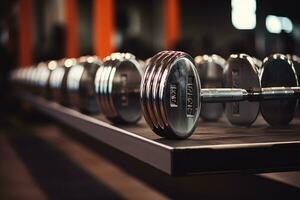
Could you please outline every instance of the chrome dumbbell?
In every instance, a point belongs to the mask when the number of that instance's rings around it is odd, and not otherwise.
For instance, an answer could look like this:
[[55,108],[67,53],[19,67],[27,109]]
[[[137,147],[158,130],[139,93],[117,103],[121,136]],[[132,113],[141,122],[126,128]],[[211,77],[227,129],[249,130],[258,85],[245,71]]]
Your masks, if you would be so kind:
[[114,53],[104,59],[102,65],[98,69],[94,80],[97,97],[98,104],[101,111],[108,119],[115,123],[134,123],[138,121],[141,117],[139,96],[139,88],[143,72],[139,63],[132,54],[126,53]]
[[57,61],[55,69],[51,72],[49,80],[49,86],[52,100],[67,106],[69,104],[68,100],[67,85],[67,78],[69,71],[72,66],[76,64],[76,59],[72,58],[67,58],[69,59],[64,59]]
[[69,106],[78,108],[82,112],[89,114],[96,114],[100,112],[99,107],[97,103],[95,90],[94,83],[95,76],[98,69],[102,64],[100,60],[95,56],[84,56],[77,59],[77,63],[70,68],[67,79],[67,89],[69,101]]

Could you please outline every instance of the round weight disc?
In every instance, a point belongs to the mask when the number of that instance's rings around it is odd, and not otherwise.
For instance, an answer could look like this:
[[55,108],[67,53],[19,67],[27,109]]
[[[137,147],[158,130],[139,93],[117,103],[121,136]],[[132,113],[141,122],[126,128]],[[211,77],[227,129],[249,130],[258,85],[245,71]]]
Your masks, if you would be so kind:
[[147,93],[147,105],[150,110],[151,110],[150,114],[151,118],[153,118],[155,119],[154,124],[157,128],[164,130],[165,127],[164,126],[162,119],[158,113],[158,109],[155,105],[154,97],[155,95],[153,92],[153,90],[156,86],[157,88],[157,81],[158,77],[161,73],[161,69],[164,65],[164,63],[168,61],[168,59],[173,56],[171,56],[171,52],[164,54],[161,58],[156,61],[153,68],[154,68],[152,78],[151,77],[152,80],[148,82]]
[[120,119],[117,111],[114,104],[113,99],[113,94],[112,96],[113,90],[113,80],[115,76],[116,71],[119,65],[122,61],[123,59],[122,54],[118,59],[114,60],[111,61],[111,68],[109,76],[107,82],[107,93],[106,97],[107,97],[108,104],[110,108],[113,118],[111,118],[111,120],[117,123],[120,122],[123,122],[121,118],[121,121],[118,119]]
[[106,87],[105,82],[107,76],[108,76],[111,64],[111,60],[108,60],[108,61],[104,63],[104,69],[102,73],[100,85],[100,95],[101,99],[100,100],[102,104],[103,108],[105,112],[104,115],[109,118],[112,118],[113,116],[109,107],[106,101],[105,90],[106,90],[105,85]]
[[164,87],[163,91],[159,97],[163,105],[163,111],[167,121],[168,121],[168,137],[179,139],[183,139],[189,137],[193,132],[196,127],[199,118],[200,110],[200,82],[197,70],[190,56],[184,55],[176,59],[172,64],[167,67],[168,74],[165,79],[163,79],[161,83]]
[[[241,54],[237,55],[231,55],[226,64],[224,71],[224,88],[240,88],[250,90],[254,88],[260,88],[260,83],[258,74],[256,66],[253,61],[251,57],[245,54]],[[234,125],[239,126],[250,126],[256,119],[259,113],[259,109],[260,103],[258,102],[241,101],[239,102],[225,103],[225,114],[229,122]]]
[[[196,66],[198,71],[201,82],[202,89],[203,88],[219,88],[223,87],[223,69],[225,64],[225,60],[221,57],[217,55],[204,55],[202,56],[197,56],[195,59]],[[208,121],[215,121],[219,119],[222,115],[224,110],[224,107],[222,103],[202,103],[200,116],[201,116],[203,120]]]
[[157,71],[153,81],[153,85],[151,93],[151,99],[154,112],[154,114],[156,117],[158,121],[158,123],[161,129],[164,130],[166,125],[164,122],[160,109],[159,104],[159,100],[158,95],[159,91],[159,87],[163,73],[165,69],[169,64],[173,62],[176,57],[176,55],[178,55],[182,52],[176,52],[172,53],[172,56],[169,55],[171,54],[166,54],[166,56],[162,63],[160,65],[158,70]]
[[56,101],[58,104],[60,101],[60,90],[64,74],[65,74],[65,68],[61,66],[59,66],[52,71],[49,82],[51,90],[51,96],[55,102]]
[[171,52],[167,52],[165,53],[164,53],[154,61],[152,61],[152,66],[148,79],[146,83],[146,90],[145,92],[146,96],[145,101],[148,112],[151,120],[153,124],[156,129],[160,130],[160,126],[159,125],[158,120],[155,115],[153,106],[152,105],[151,97],[152,93],[152,87],[155,75],[157,70],[158,70],[159,66],[161,66],[165,59],[167,59],[167,58],[170,53]]
[[104,67],[106,60],[100,67],[97,71],[95,79],[95,86],[97,97],[97,99],[100,109],[105,116],[107,112],[106,109],[106,108],[103,104],[103,99],[102,101],[103,93],[103,77],[106,70],[106,69],[105,65]]
[[163,52],[159,52],[150,59],[146,67],[146,69],[140,85],[140,93],[141,109],[143,113],[143,115],[147,123],[154,132],[161,136],[162,136],[160,132],[159,131],[155,129],[155,127],[152,122],[150,116],[149,112],[147,108],[146,101],[146,87],[151,70],[152,70],[153,64],[156,60],[159,56],[160,57]]
[[67,88],[67,82],[68,74],[70,70],[76,63],[76,59],[72,58],[69,58],[65,60],[64,63],[65,72],[62,80],[60,94],[60,102],[62,105],[69,106],[69,98]]
[[140,119],[141,115],[140,109],[139,90],[142,76],[142,72],[139,65],[136,61],[132,59],[133,60],[123,60],[116,69],[114,74],[112,88],[111,93],[114,106],[118,114],[118,118],[125,123],[134,123]]
[[[285,56],[281,54],[275,54],[263,60],[263,66],[261,74],[261,83],[262,87],[280,87],[284,86],[287,87],[291,87],[298,86],[298,82],[295,70],[292,62]],[[261,102],[261,113],[264,118],[270,125],[275,126],[283,126],[288,124],[293,118],[294,114],[297,104],[297,99],[287,99],[283,100],[273,100],[265,101]]]
[[78,109],[80,109],[80,93],[79,95],[80,80],[84,71],[84,69],[83,65],[79,64],[76,64],[71,67],[68,74],[67,79],[66,86],[67,84],[67,91],[69,99],[68,98],[69,105]]
[[98,70],[101,65],[101,61],[96,58],[97,57],[92,57],[91,56],[92,60],[89,60],[90,58],[87,59],[87,62],[83,62],[84,70],[80,82],[79,94],[80,98],[80,110],[85,113],[90,114],[96,114],[100,112],[99,106],[98,106],[96,98],[96,95],[94,82],[97,70]]
[[[169,126],[166,117],[162,108],[160,99],[159,97],[160,89],[164,87],[160,87],[162,86],[160,85],[165,83],[166,74],[165,76],[164,73],[166,70],[178,57],[186,55],[182,52],[178,51],[174,51],[169,53],[173,54],[170,57],[168,54],[168,59],[163,63],[162,64],[161,68],[160,77],[157,82],[156,88],[153,88],[152,93],[153,96],[152,97],[153,105],[156,111],[155,110],[155,114],[159,116],[160,120],[162,120],[161,123],[163,123],[164,129],[164,133],[165,137],[169,138],[173,138],[174,137],[172,133],[168,133],[170,132],[167,127]],[[163,78],[163,82],[162,80]]]
[[[298,80],[298,83],[300,83],[299,81],[300,81],[299,79],[300,75],[300,57],[296,55],[287,55],[288,58],[293,62],[295,71],[296,71],[297,76]],[[299,99],[298,101],[298,105],[296,110],[295,117],[299,118],[300,116],[300,108]]]

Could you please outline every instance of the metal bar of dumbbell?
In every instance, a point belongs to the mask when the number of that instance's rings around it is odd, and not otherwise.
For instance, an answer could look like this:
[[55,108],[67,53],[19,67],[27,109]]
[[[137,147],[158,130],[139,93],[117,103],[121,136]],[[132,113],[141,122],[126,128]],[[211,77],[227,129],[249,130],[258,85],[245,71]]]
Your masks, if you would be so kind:
[[300,87],[271,87],[267,88],[261,88],[261,90],[253,91],[248,91],[244,89],[232,88],[207,88],[201,89],[201,102],[206,103],[223,103],[241,101],[255,101],[272,100],[276,100],[290,98],[299,98],[300,94]]

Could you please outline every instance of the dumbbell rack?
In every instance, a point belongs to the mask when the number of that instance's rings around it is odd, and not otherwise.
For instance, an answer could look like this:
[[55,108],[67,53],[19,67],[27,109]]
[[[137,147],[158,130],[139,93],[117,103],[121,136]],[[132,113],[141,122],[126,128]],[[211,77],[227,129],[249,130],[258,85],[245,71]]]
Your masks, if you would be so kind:
[[200,126],[190,138],[186,140],[169,140],[161,138],[155,135],[147,125],[145,121],[141,120],[137,125],[125,126],[116,126],[111,124],[101,115],[92,117],[81,113],[77,111],[33,95],[28,93],[18,95],[21,99],[26,101],[33,105],[36,109],[77,130],[99,141],[119,150],[168,174],[176,176],[213,173],[246,172],[255,173],[266,172],[300,170],[300,119],[294,119],[290,126],[285,128],[270,128],[260,116],[257,121],[252,127],[244,128],[239,128],[231,126],[224,118],[215,123],[209,123],[199,122]]

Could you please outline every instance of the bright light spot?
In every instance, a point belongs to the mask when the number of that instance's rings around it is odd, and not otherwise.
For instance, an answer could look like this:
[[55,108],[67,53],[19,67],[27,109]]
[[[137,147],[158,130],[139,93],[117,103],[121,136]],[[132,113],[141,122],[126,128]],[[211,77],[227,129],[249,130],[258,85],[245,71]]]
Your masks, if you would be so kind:
[[266,18],[266,26],[267,30],[271,33],[277,33],[277,34],[281,32],[282,31],[284,31],[288,33],[291,33],[293,29],[293,25],[291,20],[289,18],[285,17],[280,17],[272,15],[268,15]]
[[54,70],[57,66],[57,62],[53,60],[49,62],[48,66],[50,70]]
[[232,22],[233,26],[237,29],[244,30],[254,29],[256,26],[256,0],[231,0],[232,11],[231,14]]
[[285,17],[281,17],[281,20],[282,30],[286,31],[287,33],[291,33],[293,29],[293,25],[291,20],[289,18]]
[[66,59],[65,61],[65,65],[67,68],[72,66],[74,62],[73,63],[73,59]]
[[281,24],[280,20],[277,16],[269,15],[266,18],[266,26],[267,30],[271,33],[280,33],[282,28],[281,29]]
[[96,57],[90,56],[87,58],[87,62],[89,63],[93,63],[92,62],[96,61]]

